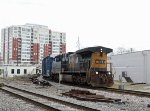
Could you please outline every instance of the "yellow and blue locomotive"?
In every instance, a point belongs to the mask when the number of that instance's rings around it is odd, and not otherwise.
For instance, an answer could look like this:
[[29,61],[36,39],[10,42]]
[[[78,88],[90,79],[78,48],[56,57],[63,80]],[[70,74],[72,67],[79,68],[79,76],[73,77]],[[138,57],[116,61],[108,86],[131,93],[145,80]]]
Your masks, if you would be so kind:
[[100,46],[96,46],[98,47],[90,47],[79,50],[73,53],[71,52],[64,54],[59,55],[53,58],[53,62],[51,63],[52,67],[51,66],[51,71],[49,71],[50,75],[49,73],[51,79],[54,80],[58,81],[60,79],[61,82],[71,82],[75,84],[86,84],[90,85],[94,87],[108,87],[112,86],[114,82],[113,80],[113,76],[111,68],[111,63],[108,63],[108,59],[107,54],[113,51],[112,49]]

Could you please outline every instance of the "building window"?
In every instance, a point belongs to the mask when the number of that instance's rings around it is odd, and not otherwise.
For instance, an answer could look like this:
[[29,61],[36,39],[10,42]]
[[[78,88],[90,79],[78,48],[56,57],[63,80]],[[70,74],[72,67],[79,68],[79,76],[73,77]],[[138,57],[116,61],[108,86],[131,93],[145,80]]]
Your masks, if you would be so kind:
[[22,28],[22,31],[25,31],[25,28]]
[[17,74],[20,74],[20,69],[17,69]]
[[14,74],[14,69],[11,69],[11,74]]
[[24,74],[27,74],[27,69],[24,69]]
[[17,30],[17,27],[14,27],[14,30]]

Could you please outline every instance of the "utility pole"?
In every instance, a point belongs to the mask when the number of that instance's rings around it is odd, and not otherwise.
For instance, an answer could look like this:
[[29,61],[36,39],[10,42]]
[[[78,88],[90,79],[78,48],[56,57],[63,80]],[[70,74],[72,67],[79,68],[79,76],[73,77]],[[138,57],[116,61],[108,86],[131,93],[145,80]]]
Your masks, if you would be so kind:
[[80,50],[80,42],[79,37],[78,35],[78,40],[76,44],[77,44],[78,50]]

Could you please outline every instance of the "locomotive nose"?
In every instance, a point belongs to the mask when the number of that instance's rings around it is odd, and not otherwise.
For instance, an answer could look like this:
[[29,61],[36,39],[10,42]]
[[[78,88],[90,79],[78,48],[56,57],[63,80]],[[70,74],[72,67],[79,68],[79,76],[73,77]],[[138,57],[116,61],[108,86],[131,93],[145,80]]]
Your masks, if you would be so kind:
[[91,82],[90,82],[93,87],[108,87],[109,85],[109,87],[113,85],[113,77],[111,73],[112,72],[105,72],[101,73],[101,72],[96,71],[94,72],[93,73],[91,77]]

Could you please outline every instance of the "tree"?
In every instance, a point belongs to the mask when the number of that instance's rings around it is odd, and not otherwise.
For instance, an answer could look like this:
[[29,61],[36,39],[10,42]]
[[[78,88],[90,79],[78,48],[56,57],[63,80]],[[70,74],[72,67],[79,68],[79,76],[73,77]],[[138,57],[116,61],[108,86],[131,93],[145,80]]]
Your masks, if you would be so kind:
[[136,50],[132,48],[131,48],[127,50],[129,54],[130,53],[137,51]]
[[127,53],[131,53],[137,51],[133,48],[131,48],[127,49],[123,47],[118,47],[116,53],[114,54],[122,54]]
[[118,47],[117,50],[117,54],[121,54],[126,53],[126,49],[122,47]]

